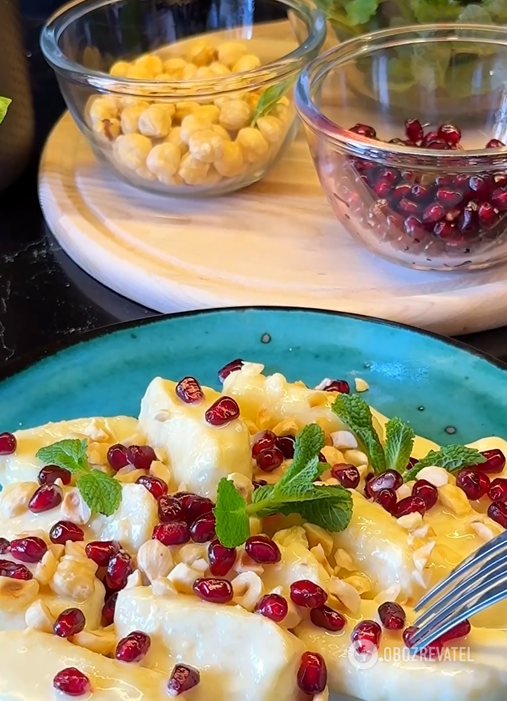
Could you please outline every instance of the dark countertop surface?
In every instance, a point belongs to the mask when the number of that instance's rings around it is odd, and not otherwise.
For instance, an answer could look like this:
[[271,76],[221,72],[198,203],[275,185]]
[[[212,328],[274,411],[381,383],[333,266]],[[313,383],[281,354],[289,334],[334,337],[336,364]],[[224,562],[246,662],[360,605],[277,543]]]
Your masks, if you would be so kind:
[[[32,163],[22,178],[6,192],[0,195],[0,364],[40,346],[110,324],[157,315],[154,311],[142,307],[112,292],[80,270],[62,251],[45,226],[38,203],[36,186],[37,162],[44,139],[64,107],[52,72],[45,64],[38,46],[38,38],[41,26],[51,11],[61,4],[58,0],[20,0],[23,16],[33,89],[37,123],[36,147]],[[507,326],[499,330],[466,336],[461,339],[479,349],[507,362]]]

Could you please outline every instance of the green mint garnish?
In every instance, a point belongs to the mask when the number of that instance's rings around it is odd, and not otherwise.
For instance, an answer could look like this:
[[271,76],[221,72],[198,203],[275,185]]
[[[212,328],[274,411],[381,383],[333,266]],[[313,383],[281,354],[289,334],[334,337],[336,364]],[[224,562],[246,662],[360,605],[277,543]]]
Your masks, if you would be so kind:
[[251,126],[255,126],[259,118],[260,118],[270,113],[275,107],[278,102],[290,89],[292,85],[292,80],[288,80],[276,85],[274,85],[269,88],[261,95],[252,119]]
[[341,419],[355,436],[362,450],[368,457],[374,472],[380,474],[386,470],[386,459],[383,448],[378,435],[373,426],[371,411],[369,405],[357,395],[340,394],[336,399],[332,407],[333,412]]
[[448,445],[437,451],[432,450],[409,470],[403,476],[405,482],[416,479],[417,475],[424,467],[433,466],[441,467],[452,473],[464,467],[484,463],[486,460],[478,450],[460,445]]
[[40,449],[35,456],[46,464],[56,465],[67,470],[78,477],[76,485],[92,512],[97,512],[109,517],[117,510],[121,502],[122,491],[121,484],[111,476],[99,470],[91,469],[87,457],[87,440],[65,439]]
[[389,420],[386,426],[386,441],[384,450],[387,469],[395,470],[401,473],[405,471],[411,456],[415,435],[414,430],[398,418],[394,417]]
[[11,99],[4,97],[0,97],[0,124],[2,123],[5,118],[6,115],[9,107],[12,101]]
[[231,482],[224,478],[218,484],[217,501],[213,512],[216,519],[216,535],[224,547],[236,547],[244,543],[249,536],[249,516],[264,517],[278,513],[285,515],[298,514],[307,521],[320,526],[330,531],[340,531],[347,527],[352,514],[352,498],[347,490],[338,486],[317,486],[313,483],[329,466],[325,463],[319,462],[318,456],[325,443],[325,434],[317,424],[309,424],[297,435],[293,461],[279,482],[273,485],[268,485],[254,491],[251,505],[247,504]]

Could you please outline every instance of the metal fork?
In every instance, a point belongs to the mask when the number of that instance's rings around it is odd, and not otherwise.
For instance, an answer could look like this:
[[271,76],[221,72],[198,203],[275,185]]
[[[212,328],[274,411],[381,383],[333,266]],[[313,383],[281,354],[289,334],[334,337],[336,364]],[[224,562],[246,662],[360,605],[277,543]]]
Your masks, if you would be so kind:
[[429,607],[413,624],[419,629],[411,637],[411,652],[419,652],[430,643],[444,634],[458,624],[507,597],[507,531],[483,545],[465,560],[444,579],[424,596],[415,607],[415,612],[419,611],[433,601]]

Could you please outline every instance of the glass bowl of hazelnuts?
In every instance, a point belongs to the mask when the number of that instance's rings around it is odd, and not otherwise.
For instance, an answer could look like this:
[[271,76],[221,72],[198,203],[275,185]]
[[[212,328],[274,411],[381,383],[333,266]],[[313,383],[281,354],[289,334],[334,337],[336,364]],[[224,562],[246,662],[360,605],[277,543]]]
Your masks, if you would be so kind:
[[318,53],[326,37],[325,17],[302,0],[173,0],[86,0],[65,5],[49,19],[41,34],[41,46],[46,59],[54,69],[69,111],[99,159],[107,163],[122,179],[139,188],[168,195],[201,197],[226,193],[256,182],[275,164],[295,135],[296,121],[292,88],[299,73]]
[[507,28],[472,24],[437,24],[382,30],[346,42],[320,55],[302,71],[294,92],[297,111],[303,121],[314,163],[327,198],[342,226],[376,254],[397,263],[420,270],[470,270],[487,268],[507,259]]

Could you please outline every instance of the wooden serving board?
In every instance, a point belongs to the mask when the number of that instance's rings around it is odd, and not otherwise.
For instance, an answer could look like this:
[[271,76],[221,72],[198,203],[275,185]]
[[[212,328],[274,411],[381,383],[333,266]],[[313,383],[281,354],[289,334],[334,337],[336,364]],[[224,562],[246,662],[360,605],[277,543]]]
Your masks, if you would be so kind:
[[349,236],[334,216],[321,189],[302,133],[282,160],[260,183],[232,195],[202,200],[168,198],[141,192],[117,179],[114,174],[98,162],[69,115],[65,114],[48,139],[40,165],[39,194],[46,221],[66,253],[91,276],[128,298],[160,312],[167,312],[237,305],[285,305],[340,310],[385,318],[452,335],[494,328],[507,323],[507,267],[503,266],[486,271],[455,273],[427,273],[404,268],[375,257]]

